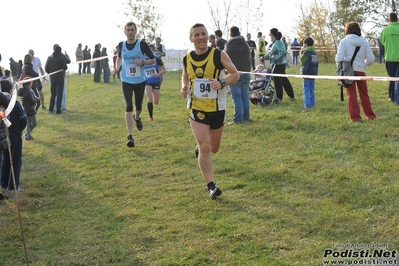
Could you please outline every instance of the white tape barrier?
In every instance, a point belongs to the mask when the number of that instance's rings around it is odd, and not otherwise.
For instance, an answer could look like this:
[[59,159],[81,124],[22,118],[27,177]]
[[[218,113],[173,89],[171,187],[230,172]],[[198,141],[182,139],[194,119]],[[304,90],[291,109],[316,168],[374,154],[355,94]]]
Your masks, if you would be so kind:
[[[322,47],[314,46],[316,52],[317,51],[337,51],[338,48],[336,47]],[[294,49],[299,50],[303,48],[303,46],[289,46],[289,48]],[[371,46],[369,47],[373,50],[377,50],[380,48],[375,46]]]
[[[7,108],[4,112],[4,115],[0,114],[0,118],[4,121],[6,127],[10,127],[11,123],[6,117],[10,114],[14,107],[16,102],[18,85],[25,83],[31,82],[42,78],[50,76],[63,71],[63,69],[61,69],[50,73],[36,77],[30,78],[25,78],[24,80],[16,81],[14,87],[13,93],[9,104]],[[101,60],[108,57],[109,56],[102,56],[104,57],[100,57],[76,62],[76,63],[91,62]]]
[[312,75],[301,75],[283,74],[263,73],[259,73],[245,72],[239,71],[239,73],[245,74],[249,74],[254,75],[252,74],[267,76],[285,77],[290,78],[299,78],[304,79],[302,78],[311,79],[322,79],[341,80],[356,80],[377,81],[399,81],[399,77],[379,77],[359,76],[332,76]]
[[103,57],[99,57],[91,59],[84,60],[73,62],[70,63],[74,64],[84,63],[91,62],[101,60],[106,58],[110,58],[114,56],[101,56]]
[[[50,76],[59,72],[61,72],[64,70],[60,69],[62,70],[55,71],[51,73],[32,78],[21,80],[16,82],[17,84],[21,84],[29,82],[40,79],[44,77],[46,77]],[[73,62],[71,63],[83,63],[96,61],[101,60],[105,58],[107,58],[110,56],[103,56],[101,57],[96,58],[92,59],[89,59],[81,61]]]

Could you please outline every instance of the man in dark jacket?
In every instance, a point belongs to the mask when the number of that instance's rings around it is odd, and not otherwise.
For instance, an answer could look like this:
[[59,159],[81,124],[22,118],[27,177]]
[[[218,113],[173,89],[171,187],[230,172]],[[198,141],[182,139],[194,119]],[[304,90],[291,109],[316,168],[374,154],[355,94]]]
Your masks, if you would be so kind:
[[[56,71],[61,70],[60,72],[54,74],[50,76],[51,84],[51,94],[49,110],[50,113],[53,113],[54,109],[54,105],[56,105],[56,114],[62,114],[61,105],[63,94],[65,79],[65,72],[67,69],[67,65],[65,56],[61,53],[61,47],[55,44],[53,54],[50,56],[48,58],[45,65],[45,70],[48,74]],[[55,104],[55,99],[57,96],[57,101]]]
[[[246,73],[241,73],[238,81],[230,85],[230,90],[234,105],[234,114],[233,121],[229,122],[229,124],[240,123],[249,120],[250,116],[249,112],[250,108],[249,97],[248,92],[250,84],[250,74]],[[239,27],[234,26],[230,28],[230,33],[231,39],[227,42],[226,47],[226,52],[237,69],[238,71],[247,72],[251,72],[251,60],[250,49],[244,37],[240,35]]]
[[[95,70],[94,73],[94,81],[95,83],[99,83],[101,80],[101,65],[100,60],[96,60],[98,61],[94,61]],[[95,45],[95,50],[93,54],[93,59],[100,57],[101,57],[100,43]]]
[[[89,73],[87,74],[91,73],[90,68],[90,62],[87,62],[83,63],[83,69],[82,73],[84,74]],[[91,55],[89,51],[88,52],[88,47],[86,44],[85,47],[83,51],[84,60],[86,60],[91,59]]]
[[10,68],[12,77],[14,82],[16,82],[17,81],[19,76],[21,73],[19,71],[19,65],[12,57],[8,60],[10,60]]

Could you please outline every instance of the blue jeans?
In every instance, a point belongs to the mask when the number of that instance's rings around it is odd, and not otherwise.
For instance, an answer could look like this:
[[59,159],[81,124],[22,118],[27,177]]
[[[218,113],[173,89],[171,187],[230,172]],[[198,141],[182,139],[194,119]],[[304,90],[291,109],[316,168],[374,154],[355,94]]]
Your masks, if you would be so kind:
[[109,83],[110,81],[110,68],[108,67],[104,67],[103,70],[103,75],[104,83]]
[[[389,84],[388,90],[389,94],[389,98],[396,103],[399,104],[399,82],[397,81],[390,81]],[[399,62],[386,62],[386,69],[389,76],[390,77],[399,77]]]
[[309,108],[315,105],[315,95],[314,91],[315,85],[315,80],[313,79],[303,79],[303,89],[304,99],[303,97],[304,108]]
[[234,111],[233,122],[238,123],[247,120],[249,120],[249,116],[250,104],[248,92],[250,84],[250,74],[240,74],[239,80],[235,83],[230,85],[230,90],[234,106]]

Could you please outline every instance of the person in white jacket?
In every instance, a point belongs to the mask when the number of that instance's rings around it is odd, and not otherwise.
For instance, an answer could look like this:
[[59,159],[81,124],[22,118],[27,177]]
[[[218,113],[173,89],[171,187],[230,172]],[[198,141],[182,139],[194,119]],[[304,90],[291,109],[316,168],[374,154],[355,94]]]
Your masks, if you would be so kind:
[[[340,41],[337,53],[335,59],[337,63],[343,61],[350,61],[355,51],[356,47],[360,47],[360,48],[353,62],[354,76],[366,76],[366,66],[370,65],[374,62],[375,58],[368,41],[361,36],[361,30],[359,24],[356,22],[349,22],[345,28],[346,37]],[[362,122],[359,105],[358,103],[356,87],[357,87],[359,94],[364,114],[369,119],[375,119],[376,115],[373,111],[368,93],[368,89],[366,80],[356,80],[346,89],[348,98],[348,109],[350,117],[353,122]]]

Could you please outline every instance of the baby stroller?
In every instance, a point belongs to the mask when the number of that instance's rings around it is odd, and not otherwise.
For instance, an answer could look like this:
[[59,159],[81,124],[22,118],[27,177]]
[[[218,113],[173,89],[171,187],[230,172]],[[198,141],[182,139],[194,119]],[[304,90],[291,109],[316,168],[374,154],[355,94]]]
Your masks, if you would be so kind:
[[[250,96],[250,100],[252,104],[259,106],[265,106],[270,104],[273,102],[275,95],[275,89],[272,83],[273,79],[273,77],[271,76],[267,76],[267,74],[265,79],[260,81],[255,80],[251,81],[251,85],[255,83],[256,82],[262,82],[259,87],[257,87],[253,89],[249,88],[248,92]],[[272,69],[267,69],[267,73],[273,73],[274,69],[274,65]]]

